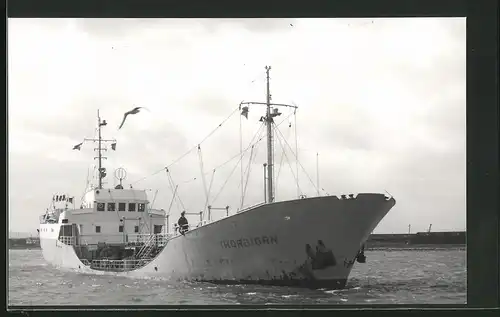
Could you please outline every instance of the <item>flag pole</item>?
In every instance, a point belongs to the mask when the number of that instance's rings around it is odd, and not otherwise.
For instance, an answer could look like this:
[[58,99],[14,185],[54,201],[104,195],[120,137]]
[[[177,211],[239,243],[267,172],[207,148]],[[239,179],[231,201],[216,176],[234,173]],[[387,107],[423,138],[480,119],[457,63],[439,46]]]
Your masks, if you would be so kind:
[[266,74],[266,102],[241,102],[240,105],[262,105],[266,106],[266,115],[262,117],[260,121],[265,122],[267,127],[267,185],[267,189],[267,195],[266,199],[268,203],[272,203],[274,200],[273,175],[274,163],[273,133],[272,126],[274,123],[274,117],[281,115],[276,107],[288,107],[296,109],[299,107],[293,105],[274,103],[271,102],[272,98],[270,91],[270,77],[269,73],[271,69],[271,66],[265,66]]
[[102,174],[103,176],[102,169],[102,151],[101,153],[102,148],[101,127],[101,122],[99,114],[99,109],[97,110],[98,124],[98,171],[99,175],[98,188],[101,189],[102,189]]

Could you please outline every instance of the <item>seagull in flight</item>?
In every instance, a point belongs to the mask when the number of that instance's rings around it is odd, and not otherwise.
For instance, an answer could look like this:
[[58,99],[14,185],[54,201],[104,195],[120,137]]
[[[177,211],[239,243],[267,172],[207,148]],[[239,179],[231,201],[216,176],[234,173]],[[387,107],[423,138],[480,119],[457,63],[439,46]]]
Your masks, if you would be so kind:
[[82,147],[83,142],[82,142],[78,144],[73,147],[73,150],[81,150],[81,145]]
[[125,113],[121,124],[119,127],[119,129],[121,129],[128,115],[132,114],[136,114],[140,112],[140,109],[144,109],[148,110],[144,107],[135,107],[135,108]]

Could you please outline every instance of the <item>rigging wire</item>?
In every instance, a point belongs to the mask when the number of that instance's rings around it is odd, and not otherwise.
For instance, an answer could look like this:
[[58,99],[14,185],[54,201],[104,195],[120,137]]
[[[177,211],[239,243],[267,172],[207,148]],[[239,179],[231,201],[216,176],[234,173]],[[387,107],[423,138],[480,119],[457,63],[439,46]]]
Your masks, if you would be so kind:
[[[293,111],[294,119],[294,128],[295,146],[296,160],[296,164],[297,184],[299,184],[299,180],[298,161],[298,142],[297,137],[298,139],[297,132],[297,119],[296,112],[297,108],[294,108],[294,113]],[[300,196],[300,190],[298,186],[297,188],[297,198],[301,197]]]
[[155,195],[152,202],[150,209],[152,210],[157,197],[158,192],[159,190],[157,189],[155,193]]
[[[250,142],[250,143],[246,149],[242,151],[245,153],[249,150],[250,150],[252,146],[257,144],[265,137],[260,137],[256,142],[252,144],[251,142],[255,139],[255,135],[264,127],[265,123],[263,123],[256,132],[256,133]],[[214,168],[217,169],[227,164],[241,155],[239,153],[232,157],[228,160],[221,164]],[[288,119],[291,115],[291,114],[288,116],[277,125],[278,126],[279,126]]]
[[173,192],[173,196],[171,201],[166,215],[169,216],[170,214],[171,209],[174,202],[176,193],[177,193],[178,185],[176,185],[175,190]]
[[[297,157],[293,151],[292,152],[292,153],[294,156],[296,160],[296,161],[300,166],[306,175],[316,191],[318,190],[316,186],[305,169],[302,165],[298,160]],[[283,138],[283,135],[280,130],[276,127],[275,131],[276,130]],[[291,148],[287,141],[285,140],[284,140],[286,145],[291,149]]]
[[168,179],[169,186],[173,194],[172,198],[175,203],[178,210],[180,210],[179,204],[177,198],[176,200],[176,196],[178,185],[175,186],[175,190],[174,192],[174,187],[168,174],[169,174],[169,170],[168,169],[166,170]]
[[[228,182],[230,178],[238,166],[238,165],[241,161],[242,157],[240,157],[240,158],[233,168],[229,175],[226,179],[224,183],[219,190],[215,196],[215,197],[212,202],[213,203],[215,202],[224,188]],[[264,123],[262,123],[258,130],[250,142],[251,144],[257,135],[261,135],[263,131]],[[260,142],[264,137],[260,137],[258,141],[256,143]],[[249,147],[247,147],[247,150],[253,146],[254,144],[253,145],[249,145]],[[236,157],[237,157],[240,155],[238,154]]]
[[209,201],[210,194],[216,170],[214,168],[211,179],[209,186],[208,192],[205,203],[204,207],[202,211],[202,219],[204,219],[206,211]]
[[[165,170],[169,178],[169,183],[177,208],[180,209],[179,202],[183,209],[185,209],[184,205],[178,193],[178,189],[174,191],[174,187],[177,188],[179,185],[174,186],[173,179],[172,178],[169,171],[169,168],[183,158],[193,150],[191,149],[168,166],[148,176],[144,177],[130,185],[135,184],[159,173]],[[215,167],[214,170],[218,169],[228,164],[236,158],[240,157],[240,160],[236,164],[230,174],[221,188],[215,197],[213,203],[218,197],[226,185],[234,171],[243,158],[240,152],[223,163]],[[243,149],[243,153],[245,153],[252,148],[251,147],[261,142],[265,137],[260,137],[256,142],[252,143],[256,136],[262,134],[261,130],[264,126],[264,122],[258,129],[254,135],[247,148]],[[199,143],[200,145],[219,128],[231,117],[232,117],[237,110],[241,107],[239,105],[225,120],[206,137]],[[198,178],[194,177],[180,183],[181,184],[185,184],[190,183],[196,180]],[[281,126],[284,122],[290,118],[292,114],[290,114],[282,120],[276,127]],[[207,176],[209,172],[202,174]],[[196,146],[194,149],[198,147]]]
[[88,192],[90,180],[89,178],[90,174],[90,167],[88,167],[87,172],[86,183],[84,191],[80,200],[81,202],[81,206],[83,201],[83,200],[87,192]]
[[[92,176],[89,182],[88,181],[87,187],[89,184],[91,188],[95,185],[92,183],[96,181],[96,174],[97,176],[96,170],[97,168],[94,163],[93,166]],[[94,128],[94,133],[93,140],[96,140],[98,133],[98,128]],[[97,141],[93,141],[94,144]]]
[[197,149],[199,145],[200,145],[216,132],[225,122],[229,119],[239,110],[239,106],[227,117],[213,130],[200,142],[195,146],[186,152],[171,163],[165,167],[160,170],[159,170],[148,176],[142,178],[130,184],[135,184],[147,178],[155,175],[167,169],[172,166],[178,162],[193,151]]
[[[176,197],[182,208],[182,211],[186,210],[186,209],[185,205],[184,205],[179,193],[179,191],[177,191]],[[176,185],[175,184],[171,175],[171,174],[169,175],[171,182],[172,186]]]
[[165,217],[167,218],[167,230],[169,230],[168,226],[170,225],[170,221],[169,223],[168,219],[170,215],[171,209],[175,200],[175,196],[177,192],[178,186],[177,184],[173,193],[172,199],[171,201]]
[[[244,175],[247,175],[249,166],[250,166],[252,155],[253,157],[254,148],[255,150],[255,145],[252,145],[250,151],[249,159],[245,168]],[[242,184],[238,184],[238,188],[239,190],[241,185],[242,186]],[[243,163],[239,164],[242,165],[243,165]],[[242,187],[240,188],[244,188],[244,186]]]
[[[251,168],[252,159],[254,151],[254,146],[252,146],[248,162],[247,167],[245,170],[245,174],[247,175],[246,183],[244,187],[242,182],[241,187],[242,194],[240,202],[240,209],[242,208],[244,201],[244,197],[246,190],[246,186],[248,183],[249,175],[250,166]],[[243,164],[241,164],[239,165],[243,166]]]
[[[171,183],[171,188],[173,191],[173,188],[175,184],[171,175],[171,174],[167,168],[167,174],[169,178],[169,182]],[[182,210],[185,210],[185,207],[178,193],[176,196],[179,202],[182,207]]]
[[276,177],[275,190],[275,196],[277,195],[279,182],[279,178],[281,170],[283,165],[284,157],[284,151],[282,151],[280,160],[278,172]]
[[[223,163],[218,165],[213,169],[218,169],[229,163],[235,159],[239,157],[240,157],[240,153],[238,153]],[[254,145],[258,143],[263,139],[261,137],[260,139],[253,143],[254,144],[249,144],[248,147],[243,150],[243,153],[249,152],[247,151],[250,150],[252,145]],[[255,138],[255,137],[259,132],[262,129],[263,125],[261,125],[257,130],[254,135],[254,136],[251,141],[252,142]],[[183,182],[182,183],[182,184],[189,183],[195,180],[196,180],[196,176],[195,178],[190,178],[190,179]],[[208,172],[204,174],[207,175],[211,172]]]
[[[240,152],[223,163],[215,167],[215,169],[218,169],[223,166],[229,163],[240,156]],[[140,180],[135,182],[136,183],[143,180],[155,175],[165,170],[166,167],[150,175],[145,177]],[[262,139],[260,139],[254,143],[249,145],[248,147],[243,150],[243,153],[246,153],[249,149],[250,151],[251,146],[256,144],[260,142]],[[196,180],[198,178],[194,177],[189,179],[182,182],[180,182],[180,184],[184,184],[189,183]],[[290,114],[280,122],[277,126],[281,126],[290,116],[294,114]],[[211,172],[208,172],[204,174],[207,175]],[[260,126],[259,129],[261,128]]]
[[[252,165],[255,161],[255,159],[257,156],[258,148],[259,150],[258,143],[257,146],[255,149],[254,155],[252,160],[251,158],[251,165],[249,162],[249,167],[247,173],[247,177],[244,189],[244,193],[241,206],[240,208],[243,208],[243,200],[245,197],[246,193],[246,189],[247,189],[250,176],[250,172],[252,167]],[[252,159],[252,154],[250,154],[250,156]]]
[[202,179],[203,187],[205,194],[206,199],[208,200],[208,192],[206,184],[206,181],[204,173],[203,162],[202,154],[200,145],[198,145],[198,152],[200,167]]
[[[276,176],[275,191],[275,196],[277,195],[277,191],[279,182],[279,177],[281,169],[282,169],[284,156],[283,151],[284,153],[284,149],[281,150],[283,150],[281,154],[280,162],[278,172]],[[291,129],[288,129],[287,138],[288,139],[291,133]],[[291,127],[291,123],[289,123],[289,128]]]
[[[295,173],[294,173],[291,165],[287,155],[286,154],[285,150],[284,152],[283,152],[290,168],[290,170],[297,184],[297,188],[298,188],[300,193],[302,194],[298,181],[298,179],[295,175]],[[279,137],[277,137],[277,139],[279,143],[282,148],[283,149],[284,149],[283,145]],[[275,128],[275,132],[277,129],[278,128]]]

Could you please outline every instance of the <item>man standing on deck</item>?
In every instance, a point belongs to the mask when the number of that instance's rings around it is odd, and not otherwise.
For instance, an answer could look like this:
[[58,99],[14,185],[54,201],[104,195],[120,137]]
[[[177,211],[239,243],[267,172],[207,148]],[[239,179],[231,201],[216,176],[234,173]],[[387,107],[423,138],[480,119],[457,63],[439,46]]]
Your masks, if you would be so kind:
[[188,222],[186,218],[185,217],[185,211],[182,211],[181,214],[181,216],[178,221],[179,228],[179,232],[183,235],[188,231]]

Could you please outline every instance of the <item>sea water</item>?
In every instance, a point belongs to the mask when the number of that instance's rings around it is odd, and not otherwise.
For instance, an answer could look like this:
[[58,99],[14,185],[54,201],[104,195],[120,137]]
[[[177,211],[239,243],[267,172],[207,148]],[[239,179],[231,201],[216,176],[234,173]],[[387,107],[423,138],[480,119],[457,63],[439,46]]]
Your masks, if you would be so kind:
[[347,304],[351,305],[366,304],[466,304],[466,249],[447,249],[442,250],[378,250],[365,252],[368,261],[364,264],[355,263],[346,289],[340,290],[319,289],[315,290],[287,287],[248,285],[216,285],[208,283],[174,283],[162,279],[118,277],[60,271],[44,261],[40,250],[9,250],[8,305],[179,305],[216,304],[220,305],[245,304]]

